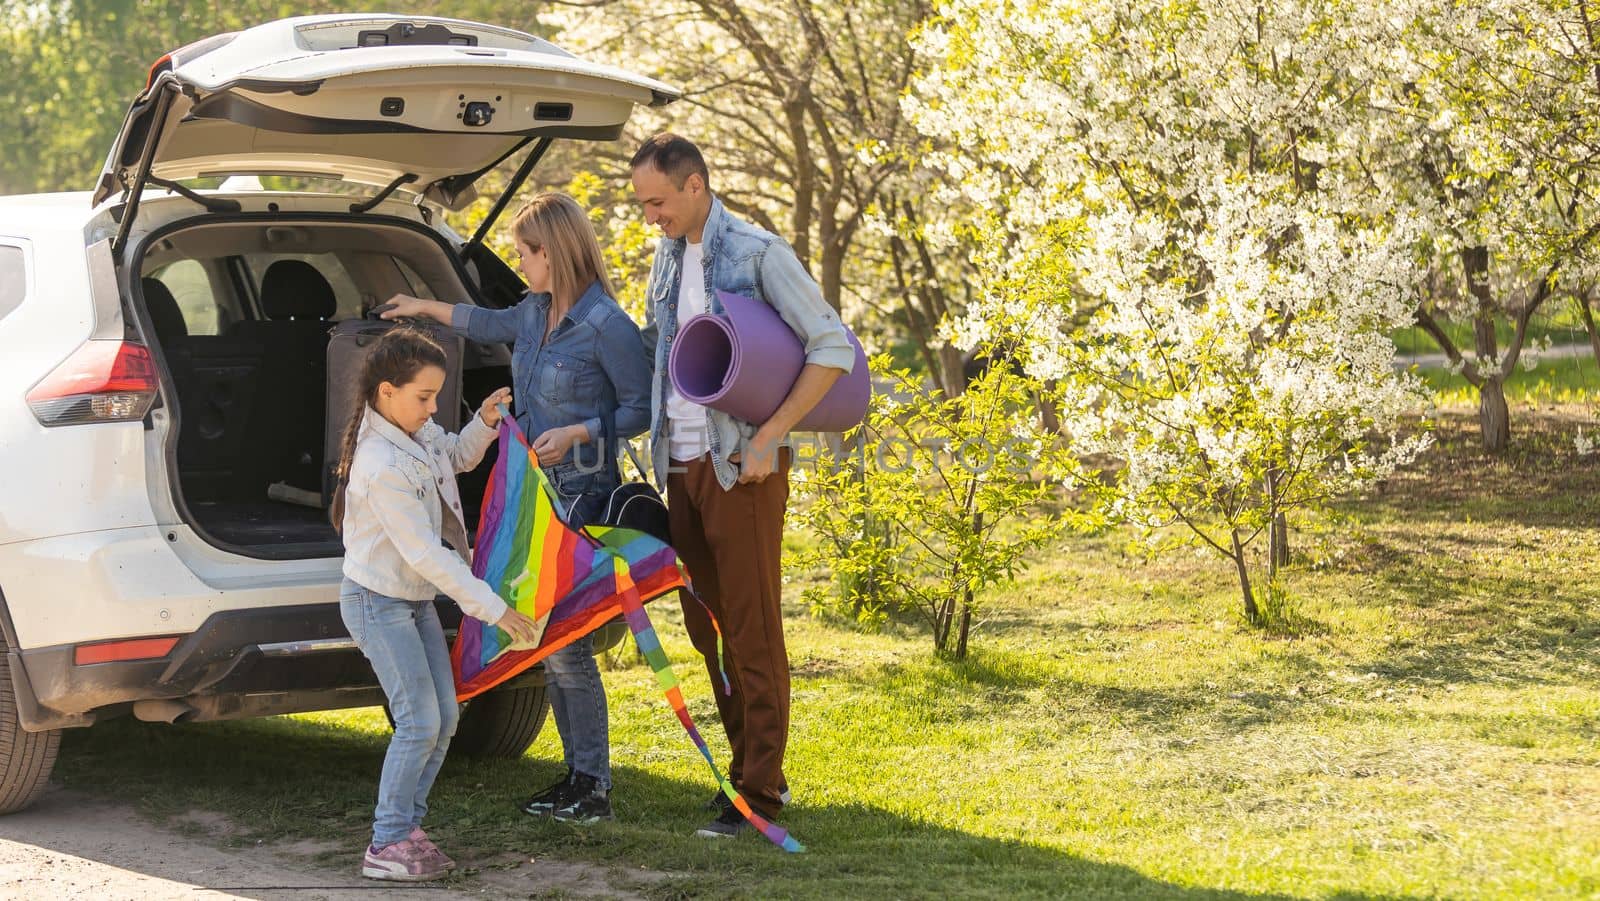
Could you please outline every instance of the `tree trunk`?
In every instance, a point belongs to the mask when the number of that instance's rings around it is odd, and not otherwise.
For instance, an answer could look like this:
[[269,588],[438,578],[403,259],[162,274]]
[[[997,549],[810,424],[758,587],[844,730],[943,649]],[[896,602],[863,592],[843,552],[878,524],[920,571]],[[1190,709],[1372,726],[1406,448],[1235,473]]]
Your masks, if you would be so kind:
[[972,593],[968,591],[961,607],[960,624],[956,649],[953,656],[958,660],[964,660],[967,656],[969,632],[972,615]]
[[821,276],[819,283],[824,299],[834,311],[842,316],[842,288],[844,263],[849,249],[848,239],[834,223],[835,210],[824,210],[820,217],[822,225],[820,237],[821,252]]
[[788,122],[791,141],[795,151],[795,168],[794,203],[791,213],[791,237],[792,247],[802,264],[809,266],[811,255],[811,224],[814,208],[816,169],[809,146],[804,123],[804,101],[797,95],[792,95],[784,101],[783,112]]
[[1600,366],[1600,332],[1597,328],[1596,323],[1589,305],[1589,300],[1585,293],[1579,293],[1574,295],[1574,301],[1580,313],[1591,346],[1594,362]]
[[1480,389],[1479,415],[1483,449],[1489,455],[1499,455],[1508,448],[1510,439],[1509,412],[1501,377],[1486,379]]
[[[968,639],[973,608],[974,594],[969,579],[964,587],[961,608],[961,614],[958,641],[954,656],[958,660],[966,659]],[[972,514],[972,527],[975,535],[981,534],[984,526],[984,513],[981,509]]]
[[1246,618],[1250,623],[1255,624],[1260,623],[1260,613],[1254,599],[1249,577],[1244,549],[1237,528],[1231,532],[1233,551],[1233,559],[1235,563],[1242,593],[1243,607]]
[[942,601],[935,617],[934,632],[934,638],[936,651],[945,651],[948,645],[950,631],[954,618],[954,595],[947,597]]
[[959,349],[937,337],[938,313],[925,285],[912,290],[906,272],[909,255],[901,238],[896,235],[890,238],[890,253],[897,284],[912,335],[930,373],[946,397],[953,398],[961,394],[965,384],[962,368],[964,360]]
[[964,393],[966,381],[963,369],[964,359],[960,349],[949,343],[940,341],[936,351],[939,363],[937,375],[946,398],[956,398]]
[[1268,494],[1269,508],[1274,511],[1270,519],[1269,534],[1269,578],[1275,578],[1280,567],[1287,566],[1289,562],[1289,551],[1288,530],[1286,513],[1279,510],[1279,472],[1274,468],[1268,472],[1266,481]]
[[1488,266],[1489,256],[1487,246],[1476,246],[1463,251],[1463,264],[1469,291],[1476,301],[1477,309],[1473,319],[1475,346],[1479,360],[1487,360],[1493,369],[1485,373],[1480,390],[1480,425],[1482,444],[1486,454],[1497,455],[1503,453],[1509,445],[1509,411],[1504,397],[1503,383],[1508,373],[1497,372],[1500,361],[1495,330],[1496,313],[1492,301]]

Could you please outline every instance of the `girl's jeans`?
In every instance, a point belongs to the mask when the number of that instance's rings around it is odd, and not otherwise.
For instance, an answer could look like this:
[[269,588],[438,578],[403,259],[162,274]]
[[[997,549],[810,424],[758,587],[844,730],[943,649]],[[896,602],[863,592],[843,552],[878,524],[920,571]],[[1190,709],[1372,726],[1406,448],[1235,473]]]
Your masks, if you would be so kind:
[[432,601],[409,601],[378,594],[346,579],[340,589],[340,612],[348,631],[372,666],[386,694],[395,729],[385,757],[380,782],[372,844],[378,848],[406,839],[427,813],[427,797],[446,755],[448,744],[457,727],[458,713],[452,670],[443,630]]

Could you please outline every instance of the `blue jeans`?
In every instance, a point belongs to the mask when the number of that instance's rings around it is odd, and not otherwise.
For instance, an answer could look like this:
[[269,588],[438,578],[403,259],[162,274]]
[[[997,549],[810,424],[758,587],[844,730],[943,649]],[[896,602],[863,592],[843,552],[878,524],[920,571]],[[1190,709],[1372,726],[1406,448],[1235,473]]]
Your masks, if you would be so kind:
[[[547,690],[563,749],[563,761],[569,769],[593,777],[602,789],[609,791],[611,786],[607,700],[598,667],[594,657],[592,636],[585,636],[546,658]],[[567,522],[574,526],[597,521],[602,517],[611,492],[616,486],[615,478],[607,472],[582,473],[571,463],[547,468],[546,472],[567,511]]]
[[459,719],[452,669],[443,631],[433,601],[409,601],[381,595],[346,579],[340,589],[340,612],[348,631],[372,666],[385,693],[394,722],[394,733],[387,750],[380,780],[372,844],[378,848],[406,839],[427,813],[427,797],[441,767]]

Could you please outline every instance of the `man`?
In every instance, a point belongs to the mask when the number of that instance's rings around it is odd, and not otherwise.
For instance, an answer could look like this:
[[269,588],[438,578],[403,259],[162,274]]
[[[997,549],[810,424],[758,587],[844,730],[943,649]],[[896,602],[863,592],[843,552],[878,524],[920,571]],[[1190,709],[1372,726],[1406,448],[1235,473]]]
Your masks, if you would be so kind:
[[[707,167],[696,145],[668,132],[648,140],[631,161],[632,186],[648,223],[662,230],[650,278],[645,344],[655,355],[651,437],[656,478],[667,485],[671,536],[696,590],[721,627],[724,640],[722,664],[731,690],[725,693],[717,665],[717,635],[701,604],[685,594],[682,599],[688,635],[705,660],[731,750],[730,780],[761,816],[776,820],[788,796],[783,764],[789,724],[790,677],[781,621],[781,543],[791,458],[786,435],[855,362],[846,330],[790,247],[775,235],[733,217],[711,192]],[[751,297],[769,303],[805,345],[806,364],[784,401],[765,423],[751,423],[689,402],[674,390],[667,370],[671,346],[681,323],[702,312],[722,313],[717,290]],[[720,792],[707,807],[719,815],[696,833],[709,838],[732,837],[751,827]]]

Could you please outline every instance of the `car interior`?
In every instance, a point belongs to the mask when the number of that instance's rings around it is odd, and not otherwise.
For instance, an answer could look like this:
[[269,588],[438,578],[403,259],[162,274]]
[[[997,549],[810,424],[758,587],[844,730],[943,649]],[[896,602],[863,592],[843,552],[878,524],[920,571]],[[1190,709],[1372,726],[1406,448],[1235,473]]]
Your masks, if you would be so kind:
[[[365,221],[358,223],[201,223],[163,235],[147,246],[140,263],[140,291],[171,380],[178,430],[172,459],[181,503],[193,526],[213,543],[262,556],[335,556],[343,551],[328,518],[325,470],[337,462],[326,459],[329,333],[340,321],[361,318],[396,293],[458,301],[473,295],[447,250],[431,236],[409,227]],[[506,346],[467,343],[462,361],[462,410],[441,411],[435,419],[454,431],[492,390],[510,383],[510,354]],[[462,498],[472,531],[490,463],[486,461],[475,473],[462,475]]]

